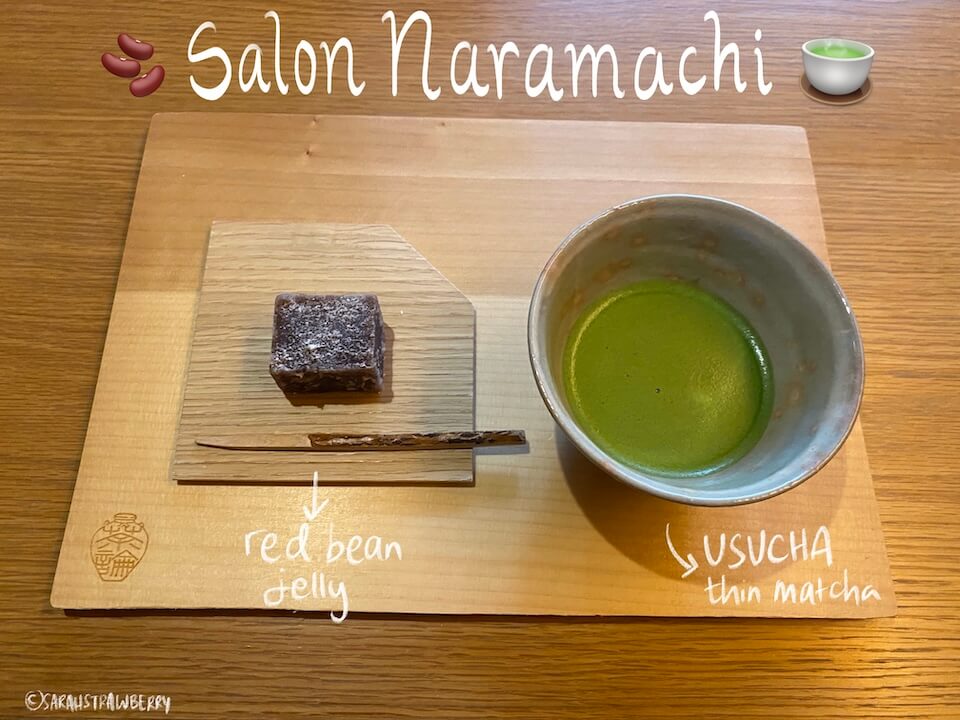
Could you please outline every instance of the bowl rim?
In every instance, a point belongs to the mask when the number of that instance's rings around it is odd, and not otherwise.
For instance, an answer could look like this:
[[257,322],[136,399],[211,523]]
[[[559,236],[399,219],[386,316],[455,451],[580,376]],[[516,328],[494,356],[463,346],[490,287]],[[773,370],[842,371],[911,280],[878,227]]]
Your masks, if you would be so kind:
[[[557,247],[542,268],[531,296],[527,321],[528,356],[539,393],[551,416],[580,452],[609,475],[626,484],[663,499],[688,505],[711,507],[725,507],[745,505],[765,500],[797,487],[822,469],[841,449],[855,426],[862,404],[865,382],[865,360],[862,339],[856,318],[845,294],[831,271],[821,259],[793,234],[766,216],[739,203],[707,195],[679,193],[665,193],[636,198],[603,210],[573,229]],[[536,347],[536,339],[540,332],[539,310],[542,304],[546,275],[559,259],[566,254],[587,229],[610,216],[628,211],[644,205],[663,202],[705,204],[743,213],[781,233],[803,253],[826,278],[847,312],[853,331],[859,363],[856,368],[856,401],[846,426],[837,436],[835,443],[814,466],[782,485],[759,492],[728,498],[697,495],[696,490],[682,491],[670,487],[656,479],[611,457],[592,440],[564,408],[549,376],[549,368]]]
[[[823,38],[815,38],[807,41],[802,44],[801,49],[805,56],[816,58],[829,61],[834,61],[844,63],[870,61],[875,55],[874,49],[868,44],[858,41],[848,39],[833,37],[825,37]],[[852,58],[841,58],[819,55],[810,51],[809,46],[814,43],[833,43],[855,47],[868,53],[862,57]]]

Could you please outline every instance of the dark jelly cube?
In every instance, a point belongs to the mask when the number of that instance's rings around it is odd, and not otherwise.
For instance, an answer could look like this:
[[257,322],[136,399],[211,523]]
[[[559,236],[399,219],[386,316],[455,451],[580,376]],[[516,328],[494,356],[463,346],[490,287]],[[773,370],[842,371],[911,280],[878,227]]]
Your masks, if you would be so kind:
[[270,373],[284,393],[313,393],[335,391],[379,392],[383,386],[384,352],[383,318],[376,295],[313,295],[284,293],[276,296]]

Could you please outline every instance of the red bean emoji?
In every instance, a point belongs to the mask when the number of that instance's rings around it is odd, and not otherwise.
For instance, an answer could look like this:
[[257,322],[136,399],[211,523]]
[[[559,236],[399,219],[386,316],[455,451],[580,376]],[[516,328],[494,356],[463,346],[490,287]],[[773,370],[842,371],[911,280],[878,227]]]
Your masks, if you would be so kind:
[[164,68],[160,65],[156,65],[143,75],[130,82],[130,92],[137,97],[144,97],[152,93],[159,88],[164,79],[165,73]]
[[118,36],[117,42],[121,50],[131,57],[140,60],[147,60],[153,55],[154,49],[151,44],[138,40],[127,33],[123,33]]
[[129,78],[139,75],[141,71],[141,65],[137,60],[128,58],[120,57],[111,53],[104,53],[101,57],[102,64],[108,71],[117,76]]

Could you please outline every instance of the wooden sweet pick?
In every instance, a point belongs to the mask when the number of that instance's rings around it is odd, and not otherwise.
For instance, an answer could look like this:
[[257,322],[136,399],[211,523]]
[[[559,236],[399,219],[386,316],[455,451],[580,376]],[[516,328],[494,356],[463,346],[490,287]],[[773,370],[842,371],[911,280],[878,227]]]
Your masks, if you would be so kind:
[[304,435],[294,434],[258,434],[236,435],[196,439],[195,443],[199,446],[229,450],[321,452],[357,451],[460,449],[464,448],[519,445],[526,445],[525,433],[521,430],[499,430],[495,431],[467,431],[411,433],[363,434],[312,433]]

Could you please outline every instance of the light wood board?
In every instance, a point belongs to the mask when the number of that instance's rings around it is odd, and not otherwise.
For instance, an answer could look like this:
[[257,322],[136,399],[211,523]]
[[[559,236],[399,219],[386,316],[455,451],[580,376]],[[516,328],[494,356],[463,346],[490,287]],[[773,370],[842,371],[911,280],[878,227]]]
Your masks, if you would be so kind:
[[[322,484],[403,483],[472,484],[474,459],[470,450],[358,453],[243,452],[196,446],[196,438],[261,433],[336,433],[423,432],[474,429],[474,312],[471,303],[398,234],[387,226],[222,222],[211,228],[172,472],[177,482],[310,484],[315,469]],[[287,398],[269,373],[275,295],[284,291],[320,294],[371,293],[378,295],[385,324],[384,390],[379,393],[328,393]]]
[[[825,259],[826,248],[805,133],[792,127],[180,114],[155,116],[148,136],[98,387],[52,595],[56,607],[265,607],[265,590],[298,577],[346,584],[350,611],[441,613],[802,616],[867,617],[894,613],[895,602],[860,425],[840,453],[822,472],[794,491],[752,506],[721,510],[686,507],[653,498],[612,481],[590,466],[557,431],[538,397],[526,359],[525,322],[528,295],[544,261],[572,227],[610,205],[655,192],[690,192],[715,195],[747,205],[783,224]],[[475,487],[322,487],[323,512],[307,529],[311,560],[261,558],[256,540],[249,555],[243,542],[249,531],[276,530],[281,547],[302,528],[312,503],[309,488],[186,486],[168,481],[207,230],[214,219],[390,224],[471,300],[477,313],[477,426],[526,428],[530,444],[528,454],[478,454]],[[91,564],[90,539],[115,513],[135,513],[149,534],[149,547],[122,582],[103,582]],[[829,528],[832,550],[828,564],[824,556],[735,564],[729,548],[721,566],[709,567],[703,542],[715,555],[720,543],[779,538],[776,556],[805,530],[807,550],[820,526]],[[776,602],[774,583],[845,583],[875,589],[879,599]],[[357,535],[401,543],[402,559],[325,563],[324,550]],[[730,583],[763,591],[760,602],[710,603],[705,583],[722,575]],[[338,609],[339,598],[308,596],[279,603],[290,609]],[[666,524],[674,551],[697,561],[699,567],[687,577],[666,542]]]

